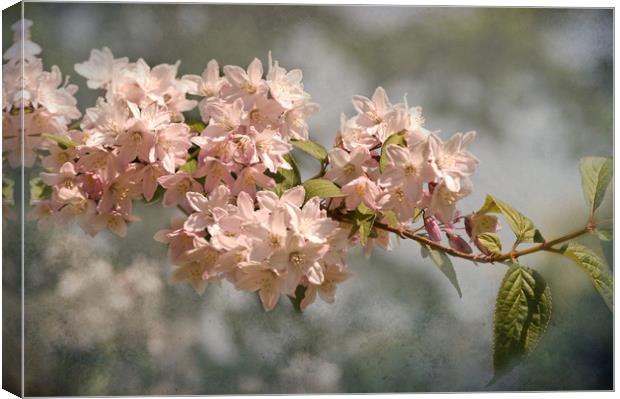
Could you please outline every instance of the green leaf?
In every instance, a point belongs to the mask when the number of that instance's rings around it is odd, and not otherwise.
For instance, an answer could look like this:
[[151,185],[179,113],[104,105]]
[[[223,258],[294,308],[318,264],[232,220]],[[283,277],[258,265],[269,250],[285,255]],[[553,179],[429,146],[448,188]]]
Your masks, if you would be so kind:
[[456,272],[452,263],[449,257],[444,252],[436,250],[429,246],[424,244],[422,244],[424,248],[428,253],[430,257],[433,262],[438,268],[448,279],[457,291],[460,298],[462,298],[462,293],[457,277]]
[[361,245],[363,246],[366,245],[368,239],[371,235],[373,228],[374,222],[376,218],[376,214],[371,210],[364,205],[365,204],[360,204],[354,212],[350,212],[349,216],[353,224],[350,236],[352,236],[357,232],[359,232]]
[[551,314],[552,302],[550,289],[540,274],[533,270],[513,263],[506,273],[501,284],[497,297],[494,319],[493,350],[493,359],[495,374],[491,383],[514,367],[515,363],[523,358],[534,350],[547,327]]
[[605,192],[613,174],[613,163],[610,158],[596,157],[585,157],[580,160],[580,170],[582,178],[582,186],[585,198],[590,208],[592,214],[601,205]]
[[394,211],[390,210],[386,210],[388,211],[382,211],[382,214],[385,219],[390,227],[398,229],[399,228],[401,228],[400,222],[399,222],[397,217]]
[[33,204],[41,200],[50,198],[52,194],[52,187],[48,186],[42,181],[40,177],[32,177],[29,182],[30,188],[30,203]]
[[327,151],[321,144],[308,140],[303,140],[291,139],[290,142],[293,146],[303,151],[322,162],[326,161],[327,155]]
[[76,144],[69,138],[65,136],[47,133],[44,133],[40,135],[44,138],[46,138],[56,142],[63,149],[71,148],[76,147]]
[[392,144],[401,145],[406,145],[405,137],[403,131],[393,134],[386,139],[381,148],[381,152],[379,166],[381,173],[388,166],[389,162],[386,149],[388,145]]
[[305,191],[305,201],[306,201],[313,197],[317,196],[322,198],[326,198],[341,197],[345,195],[339,187],[330,180],[319,178],[308,180],[303,184]]
[[178,169],[181,171],[189,173],[193,173],[197,168],[198,167],[198,163],[196,159],[191,159],[187,161]]
[[582,245],[571,242],[568,246],[564,248],[563,254],[576,262],[588,275],[592,283],[608,307],[613,313],[613,276],[606,264],[596,253],[589,248]]
[[595,228],[593,231],[598,237],[602,241],[613,241],[613,219],[609,219],[602,221],[597,221]]
[[307,287],[303,285],[298,285],[295,291],[294,296],[289,296],[289,298],[293,306],[293,307],[297,313],[302,313],[301,304],[301,303],[305,296],[305,293],[307,289]]
[[516,243],[527,242],[542,242],[544,240],[541,234],[534,226],[533,222],[528,218],[516,210],[506,203],[491,196],[487,195],[485,203],[481,209],[477,212],[478,214],[493,213],[501,213],[506,219],[516,237]]
[[158,185],[150,201],[146,201],[146,205],[149,206],[159,203],[163,198],[165,194],[165,190],[162,186]]
[[199,121],[188,121],[186,123],[190,129],[190,130],[198,133],[202,133],[206,126],[203,122]]
[[297,186],[301,184],[301,178],[299,170],[296,162],[293,156],[289,152],[289,154],[284,155],[284,159],[291,165],[292,169],[287,169],[279,168],[277,173],[273,173],[267,170],[265,173],[268,176],[274,178],[276,185],[273,191],[279,196],[281,196],[283,192],[293,187]]
[[476,238],[480,244],[489,251],[489,253],[497,254],[501,254],[502,248],[501,240],[497,234],[491,233],[483,233],[476,236]]

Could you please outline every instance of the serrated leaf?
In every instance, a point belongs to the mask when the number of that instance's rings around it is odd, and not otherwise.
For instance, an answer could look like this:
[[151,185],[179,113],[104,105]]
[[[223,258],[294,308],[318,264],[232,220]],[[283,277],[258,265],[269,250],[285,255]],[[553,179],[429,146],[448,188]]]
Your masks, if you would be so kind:
[[196,170],[198,166],[198,162],[194,159],[189,159],[191,160],[186,161],[183,165],[179,167],[179,170],[184,172],[191,173],[192,173]]
[[273,191],[279,196],[281,196],[283,192],[293,187],[297,186],[301,184],[301,178],[299,170],[296,162],[293,156],[289,153],[290,154],[285,154],[283,158],[291,165],[292,169],[287,169],[279,168],[277,173],[273,173],[267,170],[265,173],[268,176],[274,178],[276,185]]
[[49,139],[57,143],[63,149],[72,148],[76,146],[76,144],[69,138],[65,136],[54,134],[47,133],[43,133],[42,132],[41,137]]
[[601,204],[613,173],[613,164],[612,159],[600,157],[585,157],[580,160],[580,169],[582,180],[582,187],[586,201],[590,208],[592,214]]
[[507,221],[516,237],[516,243],[527,242],[531,242],[535,240],[544,241],[543,237],[537,229],[535,229],[533,222],[528,218],[516,210],[506,203],[491,196],[487,195],[485,203],[477,213],[479,214],[492,213],[501,213]]
[[326,160],[327,156],[327,151],[321,144],[314,142],[310,140],[303,140],[291,139],[290,142],[293,146],[305,152],[318,160],[322,162]]
[[444,252],[436,250],[429,246],[423,244],[423,246],[427,252],[433,262],[438,268],[448,279],[457,291],[460,298],[462,298],[462,293],[457,277],[456,272],[452,263],[449,257]]
[[572,242],[563,250],[563,254],[573,260],[586,272],[594,286],[610,310],[613,312],[613,275],[605,262],[593,251],[589,248]]
[[315,196],[325,198],[341,197],[345,195],[339,187],[331,181],[326,179],[318,178],[309,180],[303,183],[303,186],[305,190],[305,201],[306,201]]
[[392,144],[401,145],[405,145],[406,143],[405,139],[404,132],[400,132],[393,134],[386,139],[382,145],[379,166],[381,173],[386,168],[389,162],[386,149],[388,145]]
[[550,289],[540,274],[533,270],[513,263],[506,273],[501,284],[497,297],[494,319],[494,338],[493,359],[495,374],[491,383],[514,367],[515,363],[522,359],[534,350],[547,327],[551,314],[552,302]]
[[605,228],[601,227],[601,228],[597,227],[594,231],[600,240],[605,241],[612,241],[613,239],[613,229],[611,228]]
[[480,244],[490,252],[488,253],[500,254],[502,250],[502,246],[501,241],[498,235],[493,233],[483,233],[476,236],[476,238]]

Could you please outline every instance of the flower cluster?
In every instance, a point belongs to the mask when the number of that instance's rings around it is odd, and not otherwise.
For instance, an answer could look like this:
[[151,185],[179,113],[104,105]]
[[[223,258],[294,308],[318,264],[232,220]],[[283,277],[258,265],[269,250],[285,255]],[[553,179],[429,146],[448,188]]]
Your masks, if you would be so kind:
[[[105,91],[94,107],[87,109],[78,129],[67,129],[68,122],[80,116],[72,96],[74,86],[59,87],[60,71],[42,72],[36,55],[41,49],[16,29],[16,45],[8,51],[8,74],[21,70],[20,62],[39,68],[35,85],[25,73],[23,89],[13,82],[4,93],[4,112],[11,128],[16,120],[15,106],[28,99],[28,114],[48,115],[48,125],[32,131],[48,133],[35,148],[43,151],[41,181],[30,184],[41,196],[31,215],[42,229],[58,221],[76,219],[83,229],[93,235],[106,228],[123,237],[129,222],[139,219],[132,213],[133,200],[155,201],[162,194],[164,207],[178,207],[187,216],[173,219],[171,228],[157,233],[155,239],[168,245],[170,261],[176,266],[172,281],[188,281],[201,294],[209,282],[225,278],[241,290],[258,292],[265,309],[271,310],[283,294],[292,297],[303,310],[318,295],[329,303],[334,299],[336,284],[347,278],[346,255],[348,248],[361,242],[369,252],[375,244],[390,249],[389,227],[405,230],[422,215],[426,238],[439,243],[445,231],[450,247],[469,254],[473,249],[454,231],[464,229],[477,247],[486,252],[477,235],[497,231],[497,217],[486,215],[461,216],[456,203],[472,191],[471,177],[479,162],[466,148],[476,133],[457,133],[445,142],[425,128],[420,107],[410,108],[407,103],[391,104],[383,88],[378,88],[371,99],[355,95],[352,100],[358,114],[349,120],[343,115],[335,147],[329,152],[308,140],[307,118],[318,110],[303,87],[301,70],[287,71],[269,57],[268,71],[263,78],[263,63],[255,58],[246,69],[227,64],[222,73],[216,60],[209,61],[202,75],[177,76],[180,62],[149,67],[143,59],[115,58],[110,49],[92,50],[89,60],[75,65],[76,72],[87,79],[87,87]],[[291,152],[293,144],[321,160],[321,172],[314,184],[303,186]],[[186,123],[183,113],[197,106],[203,122]],[[19,61],[16,48],[25,48],[24,61]]]
[[33,23],[28,20],[20,20],[11,27],[14,32],[14,43],[2,56],[7,61],[2,67],[3,83],[3,152],[10,166],[14,168],[21,166],[23,157],[23,166],[32,167],[37,159],[37,150],[45,150],[55,143],[41,135],[47,133],[68,136],[68,125],[81,115],[76,106],[77,102],[74,96],[78,89],[76,85],[68,84],[68,79],[64,81],[60,70],[57,66],[52,66],[51,71],[44,71],[42,60],[36,56],[41,53],[41,47],[31,40],[30,29]]
[[70,139],[48,149],[50,154],[43,159],[42,164],[48,171],[40,174],[44,183],[54,188],[50,199],[41,201],[33,213],[34,218],[57,220],[77,219],[81,227],[92,235],[106,228],[121,236],[126,233],[127,223],[138,219],[132,213],[132,200],[142,197],[148,201],[152,199],[158,186],[158,181],[164,176],[174,174],[177,168],[185,164],[192,134],[181,113],[196,107],[196,101],[185,99],[190,83],[186,80],[176,78],[179,62],[173,65],[163,64],[150,68],[142,58],[132,63],[126,58],[115,58],[108,48],[93,50],[88,61],[75,65],[76,72],[85,77],[90,88],[105,90],[105,95],[97,100],[96,106],[86,110],[79,129],[70,132]]
[[[423,127],[424,121],[419,107],[409,108],[408,103],[391,104],[383,88],[379,87],[370,99],[360,96],[353,96],[353,105],[359,114],[349,119],[343,116],[335,147],[329,153],[330,169],[326,172],[325,177],[342,187],[345,198],[331,200],[330,208],[351,211],[361,206],[384,215],[387,221],[395,219],[402,227],[407,225],[422,215],[429,238],[435,241],[442,240],[439,224],[443,225],[451,245],[462,251],[471,251],[463,240],[451,230],[459,219],[459,212],[456,207],[458,201],[472,192],[471,176],[479,162],[466,148],[475,136],[475,132],[457,133],[444,143],[435,132],[430,132]],[[374,239],[377,243],[385,247],[389,247],[389,238],[386,233]]]
[[281,295],[294,296],[299,286],[305,287],[305,295],[300,305],[302,309],[315,300],[317,294],[328,303],[334,301],[336,284],[348,278],[346,267],[346,253],[349,242],[347,230],[339,227],[339,223],[329,218],[321,207],[321,199],[315,196],[304,203],[305,189],[300,186],[287,190],[279,197],[273,192],[264,190],[256,193],[256,201],[249,193],[242,191],[236,197],[226,185],[219,185],[208,196],[195,192],[186,193],[187,200],[193,211],[187,219],[174,219],[170,229],[159,231],[154,238],[169,245],[169,256],[172,263],[179,265],[172,277],[172,281],[189,281],[198,293],[203,293],[208,282],[225,278],[241,290],[253,292],[258,291],[265,310],[270,310],[276,305]]
[[[189,75],[183,77],[194,83],[188,92],[204,97],[199,104],[200,113],[206,126],[199,136],[191,140],[199,148],[196,171],[184,175],[193,179],[205,176],[204,191],[209,193],[222,183],[230,187],[234,195],[244,191],[254,197],[258,188],[273,188],[276,182],[264,172],[277,173],[278,169],[289,169],[293,168],[285,158],[292,148],[289,139],[306,139],[308,135],[307,117],[318,110],[318,106],[310,101],[310,97],[303,88],[301,71],[296,69],[288,72],[269,56],[269,71],[264,79],[262,62],[255,58],[245,70],[237,66],[228,65],[223,68],[224,76],[220,75],[218,63],[211,59],[201,76]],[[184,201],[181,195],[177,201]],[[176,183],[168,183],[167,188]]]

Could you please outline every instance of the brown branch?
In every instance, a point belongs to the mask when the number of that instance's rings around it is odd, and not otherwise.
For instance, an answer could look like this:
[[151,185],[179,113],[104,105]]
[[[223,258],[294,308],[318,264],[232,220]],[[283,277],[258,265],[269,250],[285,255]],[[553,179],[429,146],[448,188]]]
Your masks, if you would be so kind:
[[[490,255],[465,253],[454,249],[431,240],[410,230],[395,228],[383,223],[375,222],[373,226],[380,229],[397,234],[401,237],[411,239],[432,248],[453,256],[480,263],[492,263],[505,261],[511,259],[515,259],[521,256],[541,251],[559,252],[552,247],[554,246],[587,233],[593,229],[593,226],[589,225],[582,229],[546,242],[521,250],[512,249],[511,251],[503,254],[496,254]],[[336,212],[329,215],[336,220],[347,223],[353,223],[349,220],[342,213]]]

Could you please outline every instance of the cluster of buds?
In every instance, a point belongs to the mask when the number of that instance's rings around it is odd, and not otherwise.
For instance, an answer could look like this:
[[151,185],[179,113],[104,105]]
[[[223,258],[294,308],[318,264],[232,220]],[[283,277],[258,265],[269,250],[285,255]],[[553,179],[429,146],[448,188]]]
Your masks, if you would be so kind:
[[159,231],[154,238],[169,245],[169,256],[172,263],[179,265],[172,277],[174,281],[189,281],[200,295],[210,281],[218,281],[224,278],[241,290],[253,292],[257,290],[265,310],[271,310],[277,303],[281,295],[295,296],[300,286],[306,291],[300,304],[301,310],[315,300],[317,294],[327,302],[333,302],[337,283],[347,279],[346,258],[349,242],[347,230],[339,227],[339,223],[329,218],[321,207],[321,198],[314,197],[304,202],[305,190],[300,186],[287,190],[279,197],[271,191],[259,191],[254,198],[244,190],[235,196],[227,186],[220,185],[206,196],[196,192],[187,193],[187,199],[193,211],[187,219],[173,219],[171,229]]
[[[341,187],[346,197],[332,200],[329,208],[345,212],[355,210],[361,205],[385,216],[385,222],[395,220],[404,228],[423,215],[425,228],[429,238],[438,242],[442,240],[440,224],[445,231],[450,245],[463,252],[472,252],[467,243],[453,231],[460,218],[457,202],[472,192],[471,176],[479,162],[466,148],[475,136],[475,132],[457,133],[444,143],[436,133],[425,129],[420,107],[409,108],[407,102],[392,105],[383,88],[378,87],[371,99],[360,96],[353,96],[353,105],[359,114],[347,120],[343,114],[340,131],[335,146],[329,153],[330,168],[324,176]],[[389,247],[389,235],[383,234],[372,240],[384,247]]]
[[[56,143],[44,137],[45,132],[68,137],[68,127],[71,121],[81,117],[74,94],[79,90],[77,86],[64,81],[60,69],[56,66],[52,66],[51,71],[44,71],[42,60],[36,56],[41,53],[41,46],[31,41],[30,29],[32,22],[28,20],[20,20],[11,27],[14,32],[14,43],[3,55],[5,62],[2,69],[3,81],[3,153],[12,169],[22,166],[32,167],[37,159],[37,150],[46,150]],[[23,164],[22,161],[22,146],[23,148]]]

